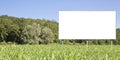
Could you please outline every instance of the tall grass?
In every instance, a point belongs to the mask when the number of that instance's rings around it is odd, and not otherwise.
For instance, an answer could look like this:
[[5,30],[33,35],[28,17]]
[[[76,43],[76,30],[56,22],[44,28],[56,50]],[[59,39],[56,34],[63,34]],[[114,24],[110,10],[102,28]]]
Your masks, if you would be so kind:
[[120,46],[118,45],[114,45],[113,44],[112,49],[110,45],[89,45],[88,49],[85,45],[64,45],[64,49],[62,49],[61,45],[57,44],[51,44],[49,45],[0,45],[0,60],[120,60]]

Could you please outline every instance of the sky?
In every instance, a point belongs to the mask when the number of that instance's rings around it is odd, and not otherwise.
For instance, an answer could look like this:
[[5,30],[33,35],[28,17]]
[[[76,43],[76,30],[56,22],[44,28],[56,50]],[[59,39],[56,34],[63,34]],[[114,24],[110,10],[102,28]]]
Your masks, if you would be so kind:
[[0,3],[0,15],[5,15],[19,17],[29,18],[38,19],[44,19],[42,18],[46,19],[53,20],[58,22],[59,21],[58,17],[59,19],[58,13],[59,15],[59,11],[115,11],[117,12],[116,25],[117,28],[120,28],[120,0],[1,0]]

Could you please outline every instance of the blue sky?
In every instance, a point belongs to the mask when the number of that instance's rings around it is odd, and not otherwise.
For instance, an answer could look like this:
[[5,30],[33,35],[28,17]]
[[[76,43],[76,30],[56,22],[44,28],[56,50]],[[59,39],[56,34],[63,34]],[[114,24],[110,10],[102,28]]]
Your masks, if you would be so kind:
[[36,19],[37,18],[43,18],[53,20],[58,21],[58,12],[62,10],[67,10],[74,11],[72,10],[81,11],[91,11],[91,10],[93,11],[100,10],[104,11],[109,10],[115,10],[117,13],[117,28],[119,27],[120,29],[120,0],[1,0],[0,3],[0,15],[6,15],[18,17],[32,18]]

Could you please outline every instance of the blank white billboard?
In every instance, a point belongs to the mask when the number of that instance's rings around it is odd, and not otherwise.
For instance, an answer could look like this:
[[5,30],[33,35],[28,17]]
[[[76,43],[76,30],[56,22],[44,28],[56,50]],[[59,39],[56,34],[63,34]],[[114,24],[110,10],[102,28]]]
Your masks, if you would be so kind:
[[116,12],[114,11],[59,11],[59,39],[116,39]]

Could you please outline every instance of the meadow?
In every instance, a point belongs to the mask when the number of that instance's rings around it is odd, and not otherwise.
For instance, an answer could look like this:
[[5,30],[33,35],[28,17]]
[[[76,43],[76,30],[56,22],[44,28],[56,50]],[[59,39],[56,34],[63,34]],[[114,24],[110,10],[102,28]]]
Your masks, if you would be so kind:
[[64,45],[64,49],[63,50],[61,44],[49,44],[47,45],[0,45],[0,60],[120,60],[120,46],[118,45],[113,45],[112,47],[109,45],[89,45],[87,49],[86,45]]

